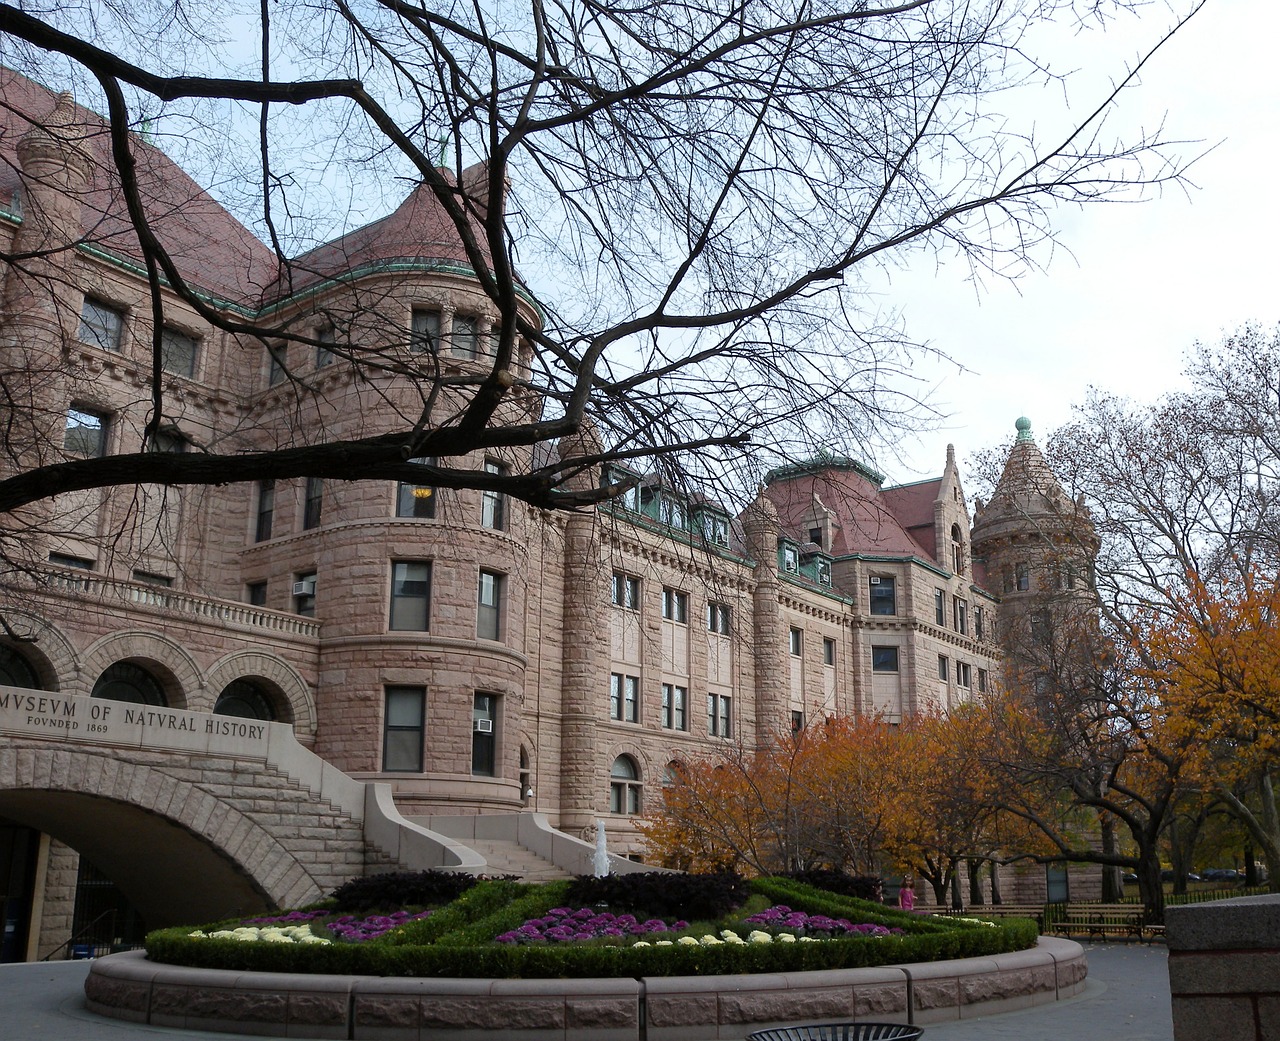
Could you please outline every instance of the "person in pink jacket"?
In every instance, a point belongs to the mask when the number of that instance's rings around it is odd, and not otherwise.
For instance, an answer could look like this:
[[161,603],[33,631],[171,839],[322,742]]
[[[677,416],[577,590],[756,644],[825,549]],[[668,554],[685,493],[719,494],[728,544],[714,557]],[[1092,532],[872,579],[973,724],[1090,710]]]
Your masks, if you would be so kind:
[[905,911],[912,911],[914,907],[914,901],[913,880],[912,876],[908,874],[903,877],[900,887],[898,898],[900,908]]

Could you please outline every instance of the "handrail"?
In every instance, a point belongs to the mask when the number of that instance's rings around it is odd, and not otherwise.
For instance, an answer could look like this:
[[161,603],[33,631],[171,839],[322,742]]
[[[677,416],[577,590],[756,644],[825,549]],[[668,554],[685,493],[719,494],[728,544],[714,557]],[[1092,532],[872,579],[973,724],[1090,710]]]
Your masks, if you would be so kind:
[[108,908],[81,929],[78,933],[74,933],[64,942],[40,960],[48,961],[61,951],[85,939],[99,922],[109,917],[114,921],[117,914],[117,908]]

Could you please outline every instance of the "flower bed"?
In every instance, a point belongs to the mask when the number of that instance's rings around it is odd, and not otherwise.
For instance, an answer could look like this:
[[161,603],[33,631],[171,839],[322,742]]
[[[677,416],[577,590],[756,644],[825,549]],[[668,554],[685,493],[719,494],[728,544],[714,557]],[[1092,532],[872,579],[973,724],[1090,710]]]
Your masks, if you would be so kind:
[[1036,941],[1034,922],[1011,919],[997,926],[915,916],[783,879],[757,879],[741,890],[754,904],[713,919],[668,919],[622,909],[575,907],[565,901],[571,883],[532,885],[496,880],[479,883],[448,904],[430,911],[399,909],[386,915],[344,916],[334,907],[306,909],[269,919],[224,923],[211,927],[161,930],[147,937],[148,956],[156,961],[205,967],[247,970],[398,976],[528,978],[649,977],[772,972],[861,967],[986,955],[1028,948]]

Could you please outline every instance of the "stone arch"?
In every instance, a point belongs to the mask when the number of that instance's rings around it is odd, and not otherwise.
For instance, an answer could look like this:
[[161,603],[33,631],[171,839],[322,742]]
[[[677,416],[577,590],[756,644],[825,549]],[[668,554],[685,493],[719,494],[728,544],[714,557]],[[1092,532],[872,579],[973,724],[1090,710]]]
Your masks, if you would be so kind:
[[213,706],[200,703],[209,700],[200,676],[200,671],[191,655],[172,639],[158,633],[135,630],[127,630],[107,635],[93,644],[84,654],[81,675],[82,689],[74,692],[89,695],[97,679],[106,668],[118,661],[131,661],[146,666],[162,684],[170,708],[202,708],[206,711]]
[[107,751],[40,745],[11,745],[0,757],[0,815],[45,832],[69,844],[114,880],[152,928],[205,921],[297,905],[319,898],[323,890],[293,854],[269,830],[207,790],[169,773],[162,763],[126,761]]
[[61,691],[66,684],[73,684],[80,670],[78,657],[71,643],[56,625],[41,616],[21,609],[5,609],[5,621],[17,635],[17,641],[0,633],[0,642],[12,647],[31,664],[45,690]]
[[204,711],[212,711],[216,698],[227,685],[236,680],[250,680],[266,688],[278,713],[277,721],[291,723],[300,737],[314,738],[317,724],[314,697],[306,681],[290,664],[273,654],[256,650],[233,652],[218,660],[207,672],[204,686],[209,705],[200,704],[198,708]]

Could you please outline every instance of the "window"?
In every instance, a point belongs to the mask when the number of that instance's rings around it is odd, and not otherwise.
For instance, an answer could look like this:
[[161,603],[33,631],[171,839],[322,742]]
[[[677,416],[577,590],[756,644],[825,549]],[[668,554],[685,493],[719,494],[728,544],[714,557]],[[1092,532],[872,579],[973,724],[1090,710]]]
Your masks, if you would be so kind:
[[1016,587],[1018,591],[1025,591],[1029,590],[1029,568],[1027,563],[1018,563],[1016,566]]
[[963,688],[969,688],[971,685],[971,668],[970,664],[962,662],[956,662],[956,676],[957,684]]
[[789,630],[789,651],[792,656],[798,657],[802,655],[803,645],[803,630],[792,626]]
[[308,477],[306,480],[302,528],[306,531],[320,526],[323,498],[323,479],[316,477]]
[[319,342],[316,348],[315,359],[315,368],[319,369],[330,365],[334,359],[332,348],[336,341],[336,334],[333,327],[329,326],[317,330],[316,337]]
[[100,413],[74,407],[68,410],[65,427],[64,448],[68,454],[89,458],[103,457],[106,453],[106,439],[108,426],[107,417]]
[[[495,490],[482,490],[482,513],[481,522],[483,527],[494,530],[503,530],[505,526],[505,494]],[[508,469],[502,464],[492,460],[485,460],[484,471],[489,474],[500,476],[505,475]]]
[[479,572],[478,593],[477,637],[481,639],[496,640],[501,639],[501,616],[504,575],[483,570]]
[[189,442],[185,435],[179,430],[175,428],[168,428],[157,431],[150,439],[147,446],[152,452],[163,454],[178,454],[183,453],[187,450]]
[[688,600],[688,594],[668,588],[664,588],[662,594],[662,618],[683,624],[687,624]]
[[665,492],[661,497],[660,504],[660,519],[663,524],[679,530],[686,530],[688,521],[686,506],[682,501]]
[[248,583],[245,588],[245,596],[246,602],[252,606],[261,607],[265,607],[267,603],[268,582],[264,581],[259,581]]
[[618,756],[612,765],[610,773],[610,812],[617,814],[640,814],[642,806],[642,791],[638,769],[634,761],[629,756]]
[[486,693],[475,693],[473,704],[472,771],[473,776],[496,776],[496,736],[499,698],[496,694]]
[[945,591],[940,588],[936,588],[934,597],[935,615],[935,623],[940,626],[945,626]]
[[168,588],[172,587],[173,581],[171,577],[161,575],[140,570],[134,570],[132,573],[132,580],[137,583]]
[[410,347],[411,352],[439,354],[441,320],[438,311],[415,309],[412,313]]
[[707,698],[708,735],[726,738],[732,737],[732,698],[727,695],[709,694]]
[[48,556],[49,563],[56,566],[72,568],[90,571],[94,569],[94,561],[86,558],[82,558],[61,553],[51,552]]
[[945,656],[939,654],[938,661],[938,678],[943,681],[948,681],[949,677],[949,659]]
[[662,684],[662,724],[664,728],[674,730],[683,731],[687,729],[687,691],[685,687],[671,684]]
[[[435,505],[437,496],[432,486],[399,482],[397,492],[396,516],[404,518],[430,519],[435,517]],[[433,466],[437,463],[435,457],[420,457],[409,460],[410,463],[428,466]]]
[[143,705],[167,706],[167,699],[162,685],[152,674],[139,665],[126,661],[119,661],[111,665],[100,675],[92,689],[91,697]]
[[614,572],[612,582],[612,601],[614,605],[637,611],[640,609],[640,579],[636,577],[619,572]]
[[425,706],[425,689],[421,687],[387,686],[385,690],[383,768],[387,772],[423,772],[423,759]]
[[958,524],[953,524],[951,531],[951,543],[952,569],[955,574],[962,574],[964,570],[964,553],[961,529]]
[[967,635],[968,631],[968,602],[960,598],[953,598],[953,615],[956,631],[963,635]]
[[639,677],[613,673],[611,677],[610,694],[610,715],[612,719],[629,722],[639,722],[638,703],[640,681]]
[[296,574],[293,586],[294,613],[307,617],[315,617],[316,609],[316,584],[317,576],[315,572]]
[[729,543],[729,523],[726,517],[714,513],[703,513],[701,517],[701,524],[704,537],[708,543],[722,547],[727,547]]
[[815,569],[817,580],[821,586],[830,586],[832,583],[832,574],[831,563],[824,559],[818,559],[815,564]]
[[790,712],[791,722],[791,728],[793,733],[799,733],[804,730],[805,724],[805,719],[804,712],[799,710],[794,710]]
[[460,357],[473,358],[477,357],[478,337],[478,321],[475,316],[461,315],[454,314],[450,336],[450,345],[453,354]]
[[726,636],[730,635],[731,627],[731,611],[728,605],[710,600],[707,605],[707,627],[709,632],[715,633]]
[[81,342],[105,350],[116,352],[120,351],[124,317],[123,311],[103,302],[86,296],[83,303],[78,337]]
[[273,387],[283,382],[287,374],[287,347],[281,344],[268,346],[268,386]]
[[984,639],[984,609],[981,605],[975,606],[974,617],[974,634],[976,640],[981,641]]
[[825,666],[834,667],[836,660],[836,644],[835,640],[828,638],[823,638],[823,662]]
[[266,479],[259,482],[258,489],[258,503],[255,530],[255,542],[261,542],[270,539],[272,535],[274,504],[275,479]]
[[429,612],[431,564],[424,561],[392,561],[389,626],[391,630],[410,631],[427,631],[429,627]]
[[276,715],[267,692],[255,683],[245,680],[235,680],[224,687],[217,699],[213,710],[213,714],[268,721],[274,721]]
[[821,546],[823,545],[822,531],[822,527],[810,527],[808,533],[809,542]]
[[983,693],[987,692],[988,686],[988,675],[986,670],[982,669],[978,669],[977,676],[979,691]]
[[784,543],[781,547],[782,567],[785,572],[792,573],[797,573],[799,569],[799,555],[798,548],[792,545]]
[[195,373],[198,339],[170,327],[164,327],[161,334],[161,365],[166,371],[191,378]]
[[1043,644],[1051,639],[1051,620],[1048,610],[1040,609],[1032,612],[1030,616],[1030,625],[1032,637]]
[[874,672],[899,672],[899,649],[895,646],[872,646],[872,668]]
[[870,586],[870,614],[875,615],[896,615],[895,579],[891,577],[885,576],[871,576],[869,580]]

